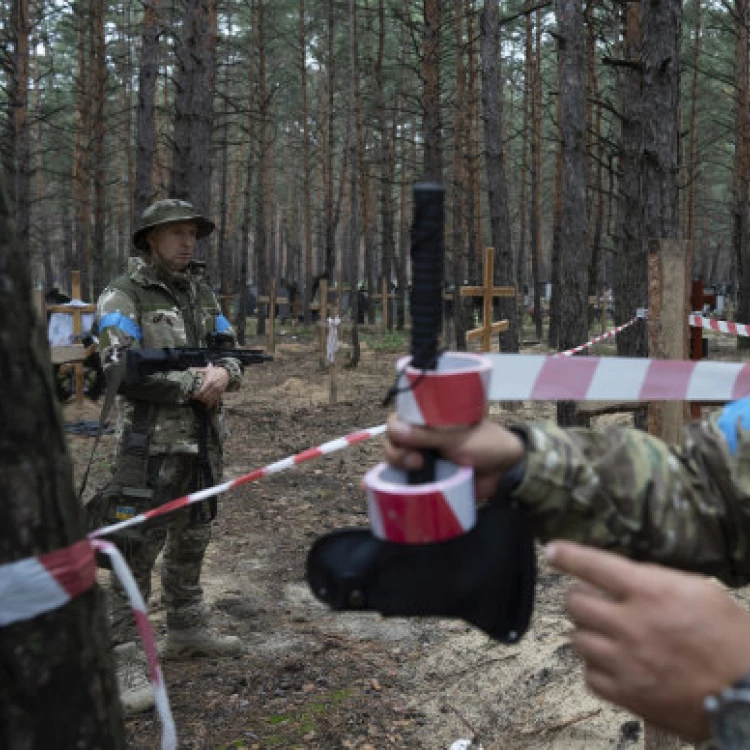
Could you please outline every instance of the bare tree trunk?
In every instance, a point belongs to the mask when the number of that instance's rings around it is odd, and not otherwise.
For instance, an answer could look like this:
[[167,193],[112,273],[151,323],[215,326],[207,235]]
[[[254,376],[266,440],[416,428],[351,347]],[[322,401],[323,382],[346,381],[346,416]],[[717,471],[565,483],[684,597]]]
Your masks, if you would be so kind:
[[[735,119],[735,150],[732,240],[737,270],[737,320],[743,322],[750,319],[750,87],[749,76],[750,62],[748,58],[748,25],[750,21],[748,10],[748,0],[735,0],[736,37],[735,58],[735,73],[737,93],[737,99]],[[750,348],[750,341],[745,341],[743,337],[738,337],[737,342],[738,349]]]
[[[582,248],[587,248],[588,223],[586,183],[587,154],[586,149],[586,78],[583,0],[557,0],[556,5],[559,39],[560,79],[560,126],[563,169],[561,222],[559,228],[560,244],[559,333],[560,349],[566,349],[586,341],[588,337],[587,280],[587,263],[580,256]],[[576,424],[575,402],[559,402],[557,408],[558,422],[562,425]]]
[[[269,160],[270,153],[268,111],[269,107],[266,75],[265,0],[257,0],[256,13],[258,68],[257,74],[258,132],[258,183],[256,193],[256,225],[254,249],[255,253],[257,287],[259,295],[268,295],[269,289],[268,258],[268,205],[265,187],[269,180],[268,172],[271,167]],[[265,318],[259,304],[257,319],[257,334],[265,335]]]
[[[0,454],[4,458],[0,467],[0,564],[10,563],[66,548],[84,538],[84,525],[72,479],[72,468],[56,403],[45,330],[34,316],[27,251],[18,241],[7,194],[0,179],[0,274],[4,280],[0,303],[0,378],[13,397],[0,400]],[[0,657],[5,678],[0,681],[0,720],[4,748],[84,748],[88,750],[125,748],[124,730],[115,681],[102,591],[95,585],[62,606],[40,616],[0,628]]]
[[96,299],[105,287],[106,180],[107,176],[105,102],[106,98],[107,72],[104,19],[105,8],[103,0],[92,0],[90,17],[91,21],[90,40],[92,80],[92,107],[93,141],[92,146],[93,168],[94,208],[93,234],[91,250],[93,295],[92,299]]
[[[247,152],[245,174],[245,182],[241,238],[239,273],[240,281],[238,308],[235,326],[239,343],[244,346],[246,339],[246,330],[248,298],[249,238],[252,220],[252,189],[256,160],[255,152],[256,136],[256,121],[255,112],[257,105],[255,79],[254,55],[257,44],[256,36],[257,32],[257,25],[253,26],[253,33],[249,33],[249,40],[247,81],[248,87]],[[255,18],[255,0],[251,1],[251,15]]]
[[136,219],[154,199],[153,175],[156,146],[156,125],[155,118],[156,88],[158,72],[159,26],[159,0],[150,0],[144,4],[142,27],[141,59],[139,69],[139,81],[137,115],[137,149],[134,206],[134,212]]
[[329,279],[333,278],[336,257],[335,236],[336,225],[334,203],[334,128],[335,120],[334,101],[336,74],[334,45],[335,35],[335,19],[334,0],[328,0],[327,11],[327,22],[326,91],[327,103],[325,117],[323,168],[324,194],[325,238],[324,271]]
[[[182,38],[176,52],[177,61],[174,130],[172,154],[173,159],[170,190],[172,196],[191,201],[200,212],[211,214],[211,154],[213,123],[213,100],[215,79],[216,23],[216,0],[188,0],[182,24]],[[210,240],[206,238],[198,242],[196,253],[199,258],[207,259]]]
[[[619,229],[616,235],[620,238],[614,259],[614,276],[613,280],[615,324],[619,325],[632,318],[637,308],[647,306],[648,292],[647,265],[647,250],[642,219],[642,173],[643,125],[640,60],[642,37],[640,4],[629,3],[625,11],[625,29],[624,58],[630,64],[619,69],[621,93],[620,106],[622,111],[619,173],[620,212]],[[632,326],[615,338],[619,356],[646,357],[649,351],[646,326]]]
[[421,179],[439,182],[442,178],[441,118],[440,95],[440,41],[441,7],[440,0],[424,0],[424,32],[422,50],[422,78],[424,82],[424,89],[422,97],[424,149],[423,175]]
[[[450,275],[457,290],[461,284],[476,282],[476,262],[472,262],[470,255],[468,217],[472,201],[471,186],[468,175],[469,143],[467,120],[470,116],[467,93],[467,79],[464,36],[465,0],[454,0],[454,13],[455,101],[453,123],[453,171],[449,194],[452,207],[450,241],[446,249],[446,267],[451,268]],[[471,326],[473,299],[460,297],[456,290],[453,301],[454,319],[458,348],[463,351],[466,347],[465,333]]]
[[[513,285],[515,276],[511,240],[510,215],[505,169],[504,135],[502,117],[502,72],[500,62],[500,38],[499,9],[497,0],[485,0],[481,23],[482,81],[482,90],[488,195],[491,231],[491,243],[495,250],[494,263],[494,283],[501,285]],[[519,340],[516,298],[499,300],[494,306],[500,318],[509,320],[509,329],[499,335],[501,351],[517,353]]]
[[[350,288],[352,295],[352,323],[351,334],[352,356],[349,363],[349,367],[356,367],[360,361],[359,328],[358,270],[359,264],[360,232],[357,179],[360,173],[358,162],[357,123],[357,92],[358,86],[356,73],[350,79],[349,116],[348,120],[350,156],[350,209],[348,235]],[[353,71],[357,71],[358,45],[356,9],[356,0],[349,0],[349,24],[350,64]]]
[[541,208],[542,166],[542,90],[541,67],[541,11],[537,11],[535,25],[535,40],[532,66],[533,76],[532,80],[531,113],[532,126],[531,147],[532,168],[531,173],[531,209],[530,232],[534,319],[537,339],[541,340],[543,331],[541,295]]
[[299,55],[300,83],[302,95],[302,128],[303,150],[303,221],[304,231],[303,235],[304,247],[304,290],[303,303],[305,324],[309,325],[311,321],[310,305],[312,301],[311,297],[313,278],[312,208],[312,196],[309,128],[307,64],[306,57],[307,50],[306,15],[306,0],[300,0],[299,41]]
[[91,131],[90,102],[89,92],[90,88],[89,68],[87,62],[87,5],[80,0],[76,4],[76,18],[78,45],[78,64],[76,82],[76,117],[72,180],[73,184],[75,259],[80,272],[82,295],[85,299],[90,299],[90,192],[91,186],[89,142],[88,135]]
[[11,32],[13,43],[14,55],[9,59],[8,124],[9,135],[5,161],[10,185],[12,189],[11,195],[20,239],[25,246],[29,247],[31,211],[31,169],[29,120],[28,116],[30,49],[30,24],[28,0],[13,0],[10,10],[11,18]]
[[[385,105],[385,84],[383,74],[383,60],[386,36],[385,5],[384,0],[378,0],[378,35],[375,73],[376,118],[380,136],[380,178],[379,195],[382,237],[382,274],[389,286],[395,270],[395,254],[393,182],[395,165],[394,150],[395,128],[389,126]],[[393,315],[388,315],[388,330],[392,332],[394,325]],[[388,304],[387,300],[383,300],[384,305]],[[401,285],[400,280],[398,284],[400,290]]]

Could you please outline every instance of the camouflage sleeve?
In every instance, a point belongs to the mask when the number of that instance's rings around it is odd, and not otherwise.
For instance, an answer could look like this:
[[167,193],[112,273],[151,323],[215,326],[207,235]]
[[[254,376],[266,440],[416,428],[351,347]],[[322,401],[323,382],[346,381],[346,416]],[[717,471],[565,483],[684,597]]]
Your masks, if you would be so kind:
[[[141,348],[143,336],[134,302],[129,296],[119,289],[108,287],[101,295],[97,304],[97,327],[104,371],[108,379],[112,377],[115,368],[123,366],[124,360],[120,353],[131,348]],[[162,403],[187,403],[194,386],[194,375],[188,371],[171,371],[156,374],[145,379],[141,384],[125,387],[121,385],[120,392],[129,398]]]
[[611,427],[603,430],[563,429],[551,424],[529,424],[518,427],[528,445],[524,478],[514,493],[529,509],[536,535],[542,539],[567,538],[619,552],[639,560],[647,560],[715,576],[736,587],[750,582],[750,397],[730,405],[711,419],[689,424],[684,430],[682,444],[674,447],[636,429]]
[[[229,373],[229,382],[226,390],[230,392],[239,390],[242,384],[243,376],[243,368],[238,359],[227,357],[216,361],[215,364],[224,368]],[[216,311],[215,326],[216,333],[222,333],[231,336],[235,346],[236,345],[237,337],[235,332],[229,321],[223,314],[215,295],[211,292]]]

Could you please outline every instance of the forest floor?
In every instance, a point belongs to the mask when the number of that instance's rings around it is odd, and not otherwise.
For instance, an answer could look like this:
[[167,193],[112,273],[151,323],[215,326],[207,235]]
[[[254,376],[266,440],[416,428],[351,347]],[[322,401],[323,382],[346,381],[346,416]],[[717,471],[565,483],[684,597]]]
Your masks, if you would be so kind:
[[[571,627],[562,607],[567,582],[540,559],[534,616],[530,630],[517,645],[501,645],[459,620],[383,618],[375,614],[333,613],[311,595],[304,578],[306,554],[314,540],[327,530],[368,524],[361,479],[366,470],[382,460],[381,437],[222,495],[202,579],[216,629],[241,637],[245,651],[240,658],[168,662],[163,666],[181,748],[319,748],[323,749],[448,748],[459,739],[473,739],[486,749],[643,748],[643,723],[590,696],[584,688],[581,667],[567,640]],[[230,435],[225,452],[225,478],[230,478],[315,445],[386,420],[382,399],[394,376],[394,362],[405,350],[405,338],[362,329],[362,358],[357,368],[338,371],[338,403],[329,405],[329,377],[321,368],[312,335],[300,327],[279,332],[274,362],[247,369],[243,389],[224,398]],[[160,726],[153,712],[126,720],[129,748],[158,748]],[[111,465],[113,436],[106,435],[95,460],[89,487],[103,485]],[[165,613],[159,597],[158,563],[149,615],[159,638],[165,635]],[[65,404],[66,422],[98,419],[99,403]],[[92,438],[68,435],[78,477],[88,458]],[[512,413],[513,418],[554,418],[554,405],[525,403]],[[711,346],[725,359],[733,340],[726,338]],[[500,421],[507,417],[495,404],[490,411]],[[614,352],[611,344],[596,348],[598,354]],[[628,423],[627,415],[600,418]],[[526,351],[545,351],[539,344]],[[247,344],[263,345],[261,338]]]

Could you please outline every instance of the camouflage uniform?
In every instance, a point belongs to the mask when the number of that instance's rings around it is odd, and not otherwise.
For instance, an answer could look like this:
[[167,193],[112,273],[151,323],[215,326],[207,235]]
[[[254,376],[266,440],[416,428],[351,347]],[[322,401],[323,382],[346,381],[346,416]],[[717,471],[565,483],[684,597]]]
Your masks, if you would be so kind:
[[619,552],[638,560],[646,560],[715,576],[735,587],[750,583],[750,397],[731,404],[708,420],[687,424],[681,446],[671,446],[639,430],[615,427],[597,430],[563,429],[551,424],[527,424],[516,427],[527,442],[526,464],[521,483],[513,493],[530,511],[535,534],[542,539],[565,538]]
[[[117,365],[122,349],[191,346],[205,346],[207,333],[215,331],[234,335],[210,288],[193,264],[184,273],[169,273],[139,258],[130,258],[127,273],[112,281],[98,299],[97,316],[105,373]],[[119,388],[117,430],[117,461],[122,463],[124,450],[132,430],[135,408],[147,409],[149,432],[144,484],[155,491],[151,505],[158,505],[200,488],[203,482],[198,459],[199,451],[196,414],[190,396],[200,385],[199,378],[189,371],[171,371],[153,375],[136,385]],[[205,550],[210,539],[210,524],[199,518],[189,508],[169,516],[168,524],[146,530],[145,541],[128,560],[145,599],[150,593],[152,568],[160,550],[164,548],[162,580],[168,627],[178,629],[203,626],[206,621],[199,578]],[[220,408],[211,412],[207,443],[209,461],[215,483],[221,478],[222,443],[226,433]],[[116,643],[133,640],[135,636],[132,614],[120,588],[117,584],[113,589],[113,635]],[[242,371],[240,363],[228,357],[218,363],[231,375],[227,390],[236,390],[241,386]]]

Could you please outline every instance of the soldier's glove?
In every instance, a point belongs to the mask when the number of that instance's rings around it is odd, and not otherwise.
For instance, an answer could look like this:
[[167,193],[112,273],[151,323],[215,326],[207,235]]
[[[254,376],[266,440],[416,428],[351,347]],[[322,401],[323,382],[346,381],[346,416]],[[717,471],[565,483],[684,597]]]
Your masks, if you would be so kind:
[[448,541],[428,544],[402,544],[384,541],[373,536],[369,529],[338,530],[319,538],[310,550],[307,560],[307,579],[314,595],[336,610],[372,610],[387,616],[439,616],[461,618],[481,629],[497,641],[516,642],[527,630],[533,609],[536,574],[536,558],[530,526],[523,508],[504,501],[496,501],[479,508],[476,526],[472,530]]

